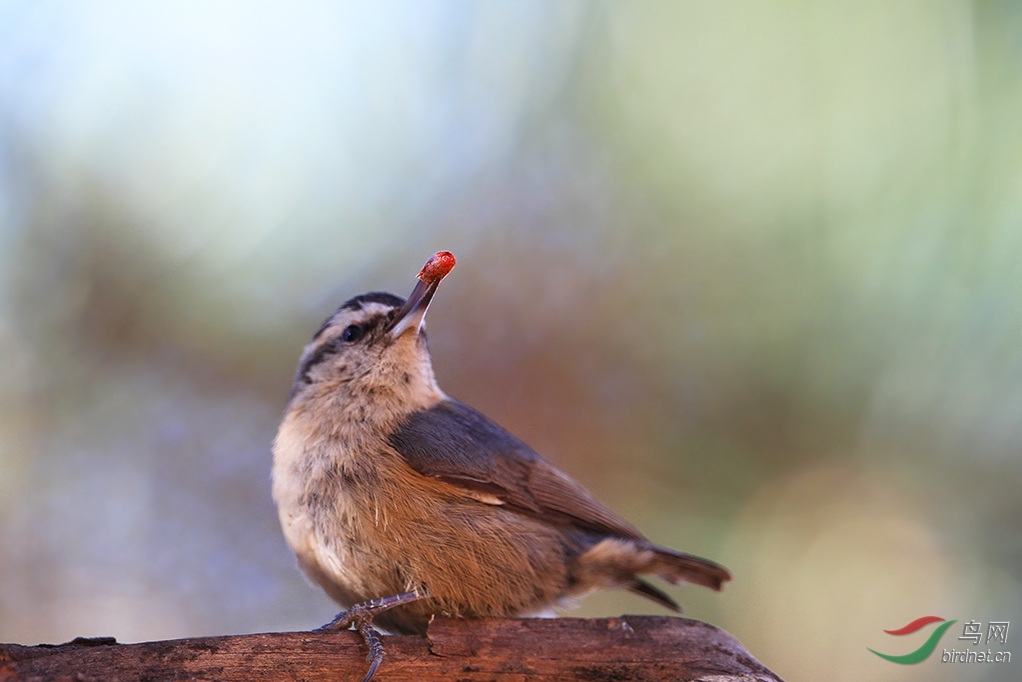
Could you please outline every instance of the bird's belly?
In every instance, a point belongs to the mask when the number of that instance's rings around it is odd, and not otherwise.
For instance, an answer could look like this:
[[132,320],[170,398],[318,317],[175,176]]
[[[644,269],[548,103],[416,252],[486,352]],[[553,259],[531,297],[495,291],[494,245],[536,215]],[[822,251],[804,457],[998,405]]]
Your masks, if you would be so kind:
[[310,524],[286,534],[306,574],[345,608],[360,601],[412,591],[427,594],[431,597],[380,615],[379,625],[398,632],[423,631],[432,614],[460,617],[506,616],[537,612],[554,604],[567,590],[571,557],[561,532],[547,524],[457,493],[452,487],[412,473],[409,479],[394,483],[382,478],[375,490],[361,486],[336,490],[332,497],[333,506],[329,513],[309,513]]

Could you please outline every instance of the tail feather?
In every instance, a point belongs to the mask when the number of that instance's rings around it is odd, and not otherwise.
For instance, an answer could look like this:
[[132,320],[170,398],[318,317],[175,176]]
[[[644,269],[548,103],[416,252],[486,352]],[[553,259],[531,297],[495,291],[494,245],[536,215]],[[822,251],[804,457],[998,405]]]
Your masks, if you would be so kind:
[[640,540],[610,537],[599,541],[578,557],[573,576],[575,584],[586,587],[623,587],[676,611],[680,610],[672,598],[638,577],[642,574],[653,574],[672,584],[684,582],[707,587],[719,591],[725,582],[731,580],[731,574],[726,568],[712,561]]
[[672,584],[677,584],[682,581],[707,587],[719,591],[723,588],[723,584],[732,579],[730,572],[722,566],[712,561],[664,547],[650,544],[647,548],[653,551],[654,557],[644,570],[638,571],[653,573]]
[[675,600],[665,593],[642,579],[635,577],[628,589],[632,592],[648,598],[673,611],[680,613],[682,610]]

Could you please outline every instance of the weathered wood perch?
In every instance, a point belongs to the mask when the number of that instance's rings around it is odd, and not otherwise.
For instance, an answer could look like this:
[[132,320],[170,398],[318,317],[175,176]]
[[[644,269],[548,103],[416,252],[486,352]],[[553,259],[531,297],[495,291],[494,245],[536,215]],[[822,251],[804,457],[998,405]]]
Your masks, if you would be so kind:
[[[707,623],[675,617],[627,616],[605,619],[540,619],[436,620],[426,636],[385,636],[386,658],[373,681],[484,680],[696,681],[731,682],[776,682],[781,679],[751,657],[731,635]],[[109,682],[181,680],[336,682],[361,679],[367,669],[365,647],[360,636],[353,631],[340,633],[302,632],[209,637],[118,645],[110,638],[82,639],[63,645],[26,646],[0,643],[0,682]]]

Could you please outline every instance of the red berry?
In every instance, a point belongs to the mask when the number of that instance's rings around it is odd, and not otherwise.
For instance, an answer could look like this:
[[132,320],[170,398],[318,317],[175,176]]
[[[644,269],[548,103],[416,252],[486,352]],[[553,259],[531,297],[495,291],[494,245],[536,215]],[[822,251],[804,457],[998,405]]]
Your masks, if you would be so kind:
[[443,279],[454,267],[456,263],[455,255],[448,251],[440,251],[433,255],[426,263],[418,275],[419,279],[428,284],[436,283]]

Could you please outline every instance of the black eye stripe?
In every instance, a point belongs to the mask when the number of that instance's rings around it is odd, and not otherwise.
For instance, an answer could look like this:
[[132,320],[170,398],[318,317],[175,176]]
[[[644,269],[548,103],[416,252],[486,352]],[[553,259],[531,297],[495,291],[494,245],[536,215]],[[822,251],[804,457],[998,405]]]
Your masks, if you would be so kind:
[[311,383],[311,378],[310,373],[313,368],[338,351],[344,344],[340,338],[336,338],[323,344],[305,359],[300,365],[297,371],[297,380],[307,383]]
[[312,341],[316,341],[330,328],[333,317],[325,319],[321,325],[312,338]]
[[334,314],[326,319],[314,335],[312,339],[314,341],[318,339],[331,327],[335,317],[342,311],[347,310],[353,312],[358,312],[363,310],[365,304],[376,303],[382,304],[390,307],[395,310],[401,307],[405,301],[404,299],[389,293],[383,292],[371,292],[353,297],[341,305]]
[[[301,362],[296,373],[295,383],[312,384],[311,371],[317,366],[345,348],[370,336],[381,324],[385,324],[388,319],[388,315],[379,315],[358,323],[347,325],[341,334],[323,343]],[[328,321],[312,340],[314,341],[332,327]],[[358,329],[357,338],[345,337],[351,329]]]

